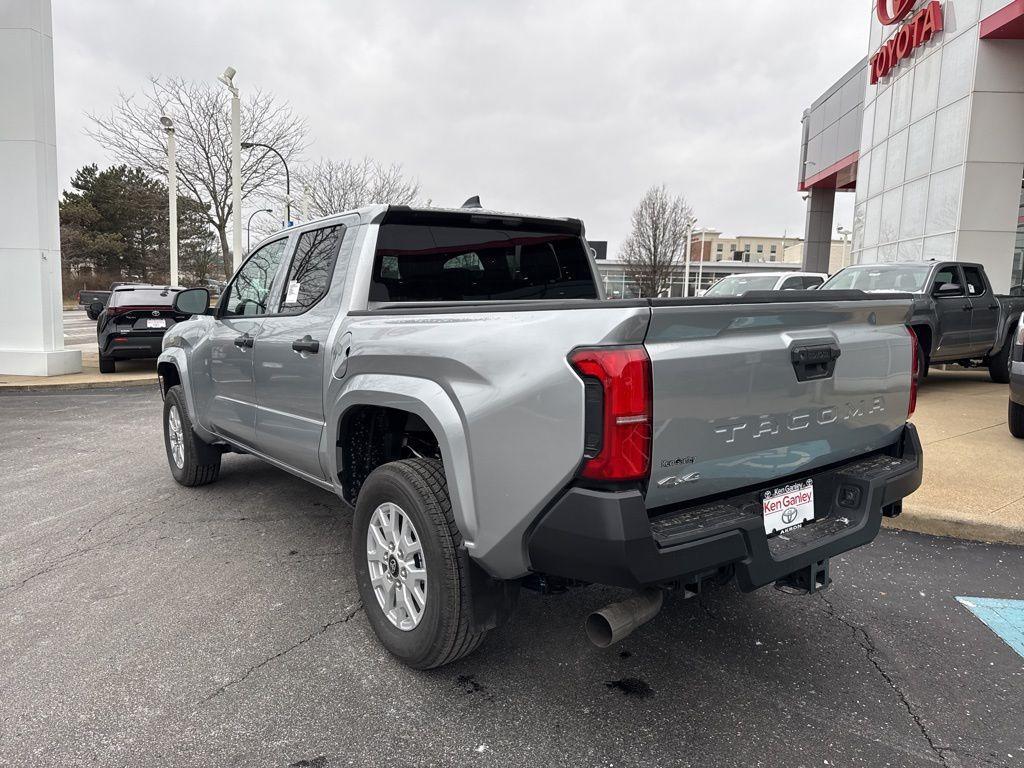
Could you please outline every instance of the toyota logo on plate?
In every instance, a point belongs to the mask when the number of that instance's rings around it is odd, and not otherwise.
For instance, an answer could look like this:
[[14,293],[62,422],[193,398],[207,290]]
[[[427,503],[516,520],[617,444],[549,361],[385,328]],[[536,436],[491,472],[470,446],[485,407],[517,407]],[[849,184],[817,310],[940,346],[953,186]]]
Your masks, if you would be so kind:
[[795,507],[790,508],[786,509],[781,513],[781,519],[784,524],[790,524],[796,519],[797,515],[797,511]]
[[913,9],[916,0],[876,0],[877,15],[881,23],[885,26],[893,25],[898,23],[908,16]]

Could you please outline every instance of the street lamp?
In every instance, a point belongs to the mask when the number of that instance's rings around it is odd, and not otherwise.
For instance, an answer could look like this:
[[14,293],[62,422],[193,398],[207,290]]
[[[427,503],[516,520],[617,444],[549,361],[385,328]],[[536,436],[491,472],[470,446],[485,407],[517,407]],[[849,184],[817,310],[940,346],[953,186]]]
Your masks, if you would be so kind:
[[247,246],[246,251],[248,254],[251,250],[251,221],[254,216],[261,213],[272,213],[272,209],[258,209],[249,216],[246,229],[247,233]]
[[178,263],[177,198],[176,163],[176,146],[174,125],[172,119],[168,115],[164,115],[159,119],[167,135],[168,189],[169,203],[169,249],[170,255],[169,276],[170,286],[175,287],[179,286]]
[[233,254],[233,265],[236,270],[241,264],[242,259],[241,224],[241,185],[240,132],[240,110],[239,91],[233,82],[236,70],[229,66],[217,79],[228,88],[232,96],[231,105],[231,156],[232,202]]
[[691,245],[694,225],[696,224],[696,217],[690,216],[686,221],[685,265],[684,270],[684,298],[689,297],[690,269]]
[[256,147],[260,147],[274,153],[280,160],[283,164],[286,176],[286,192],[285,201],[286,227],[292,227],[290,203],[291,205],[290,188],[290,175],[287,163],[281,153],[271,146],[266,144],[255,142],[242,142],[241,147],[245,149],[250,149]]
[[843,238],[843,246],[841,266],[844,268],[848,265],[846,263],[847,259],[847,244],[849,239],[852,234],[852,231],[845,228],[840,224],[837,228],[837,233]]

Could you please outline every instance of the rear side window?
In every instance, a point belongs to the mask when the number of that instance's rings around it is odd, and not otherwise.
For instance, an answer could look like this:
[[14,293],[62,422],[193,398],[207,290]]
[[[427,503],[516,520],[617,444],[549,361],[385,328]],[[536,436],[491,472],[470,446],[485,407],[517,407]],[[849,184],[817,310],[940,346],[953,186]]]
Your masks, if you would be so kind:
[[967,290],[969,296],[982,296],[985,292],[985,283],[979,268],[970,266],[962,266]]
[[392,302],[464,301],[598,298],[587,251],[581,238],[570,234],[464,227],[385,223],[380,227],[369,301]]
[[804,276],[803,279],[804,288],[809,289],[814,288],[821,285],[823,281],[823,278],[819,276]]
[[171,306],[175,295],[176,291],[162,288],[134,288],[130,289],[117,289],[112,293],[108,306],[115,307],[142,306]]
[[300,235],[290,267],[285,286],[280,312],[284,314],[299,314],[307,310],[315,304],[326,294],[331,282],[336,260],[344,234],[344,225],[338,225],[305,232]]

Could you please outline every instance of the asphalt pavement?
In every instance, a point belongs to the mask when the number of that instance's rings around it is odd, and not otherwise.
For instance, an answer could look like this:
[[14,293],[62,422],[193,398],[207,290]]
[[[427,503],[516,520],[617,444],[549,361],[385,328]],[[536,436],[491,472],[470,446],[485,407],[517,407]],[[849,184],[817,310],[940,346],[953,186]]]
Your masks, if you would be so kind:
[[193,491],[176,486],[167,470],[161,436],[159,395],[149,389],[0,394],[0,765],[119,766],[490,766],[1024,766],[1024,660],[955,597],[1024,598],[1024,549],[962,542],[886,529],[874,544],[833,561],[834,587],[816,596],[790,596],[769,588],[747,596],[727,587],[692,601],[671,601],[656,620],[611,650],[591,648],[581,631],[585,615],[624,593],[596,586],[547,597],[524,591],[512,623],[492,633],[477,653],[449,667],[425,673],[407,670],[380,649],[364,616],[352,577],[349,514],[335,497],[247,456],[226,456],[219,482]]

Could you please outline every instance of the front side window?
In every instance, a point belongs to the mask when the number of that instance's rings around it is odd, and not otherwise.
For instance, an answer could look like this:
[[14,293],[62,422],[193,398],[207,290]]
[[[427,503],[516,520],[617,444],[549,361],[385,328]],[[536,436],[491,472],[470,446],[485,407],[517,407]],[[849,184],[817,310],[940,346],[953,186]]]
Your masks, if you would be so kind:
[[984,279],[979,268],[970,266],[964,266],[963,269],[968,296],[975,297],[983,295],[986,291]]
[[280,311],[283,314],[299,314],[306,311],[315,304],[326,294],[331,282],[336,260],[344,234],[344,225],[337,225],[303,233],[299,238],[285,284],[284,293]]
[[241,316],[256,316],[268,314],[268,302],[273,283],[287,246],[287,238],[282,238],[266,245],[256,251],[245,263],[225,293],[222,316],[236,317]]
[[[936,274],[934,281],[934,290],[937,292],[940,287],[947,284],[959,284],[959,279],[955,266],[948,266],[940,269]],[[938,293],[936,295],[945,296],[963,296],[962,286],[961,290]]]

